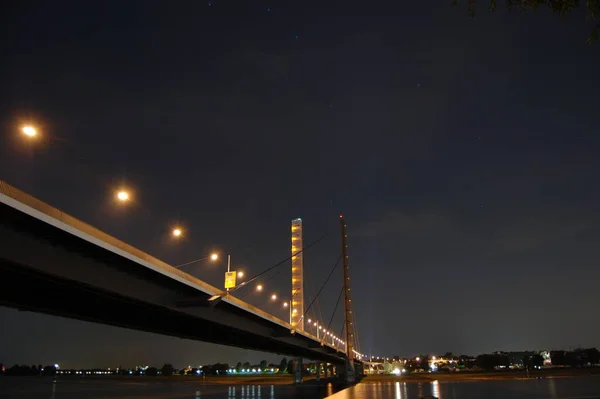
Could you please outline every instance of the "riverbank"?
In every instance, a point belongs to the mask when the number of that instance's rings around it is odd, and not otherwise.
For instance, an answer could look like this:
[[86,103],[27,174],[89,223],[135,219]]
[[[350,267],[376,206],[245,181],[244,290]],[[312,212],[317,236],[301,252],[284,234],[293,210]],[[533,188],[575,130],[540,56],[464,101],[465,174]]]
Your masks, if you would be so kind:
[[[178,375],[168,376],[118,376],[120,375],[106,376],[65,375],[48,377],[49,376],[3,376],[2,379],[33,380],[37,380],[52,379],[58,381],[73,381],[77,380],[94,381],[119,381],[128,382],[159,383],[172,382],[191,383],[204,385],[294,385],[293,375],[282,374],[270,375],[238,375],[216,376],[182,376]],[[305,376],[303,380],[305,384],[314,385],[320,385],[330,382],[337,382],[331,379],[327,380],[321,378],[320,382],[313,376]]]
[[514,380],[544,378],[563,378],[592,377],[590,376],[600,377],[600,368],[592,368],[590,369],[551,369],[533,370],[528,373],[520,370],[514,371],[484,372],[486,371],[476,372],[436,373],[417,373],[399,376],[391,375],[370,375],[364,378],[361,382],[366,383],[394,382],[422,382],[443,381],[463,381],[502,380]]

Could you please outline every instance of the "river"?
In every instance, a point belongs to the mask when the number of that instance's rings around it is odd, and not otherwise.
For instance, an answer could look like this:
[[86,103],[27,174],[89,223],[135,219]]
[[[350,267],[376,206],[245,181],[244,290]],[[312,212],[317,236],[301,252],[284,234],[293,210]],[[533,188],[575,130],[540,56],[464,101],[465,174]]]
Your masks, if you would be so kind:
[[533,380],[473,381],[418,383],[387,382],[375,383],[362,383],[348,389],[335,393],[331,385],[325,386],[305,385],[301,386],[285,385],[206,385],[192,381],[154,381],[146,379],[121,381],[117,380],[31,378],[27,377],[1,377],[0,382],[0,399],[166,399],[314,399],[319,399],[331,396],[332,399],[418,399],[424,396],[431,395],[442,399],[600,399],[600,377],[562,378],[549,378]]

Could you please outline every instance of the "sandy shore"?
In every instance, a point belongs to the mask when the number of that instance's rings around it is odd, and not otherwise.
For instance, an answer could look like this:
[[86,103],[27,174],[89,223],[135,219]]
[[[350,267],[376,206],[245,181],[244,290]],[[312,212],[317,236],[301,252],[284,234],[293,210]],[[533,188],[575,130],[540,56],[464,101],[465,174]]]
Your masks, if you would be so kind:
[[570,378],[594,376],[600,377],[600,368],[594,368],[592,369],[550,369],[530,371],[528,375],[525,371],[486,372],[469,372],[447,373],[418,373],[407,375],[398,376],[390,375],[371,375],[364,378],[361,382],[368,383],[391,382],[401,381],[399,382],[418,382],[445,381],[493,380],[512,380],[525,379],[548,378]]

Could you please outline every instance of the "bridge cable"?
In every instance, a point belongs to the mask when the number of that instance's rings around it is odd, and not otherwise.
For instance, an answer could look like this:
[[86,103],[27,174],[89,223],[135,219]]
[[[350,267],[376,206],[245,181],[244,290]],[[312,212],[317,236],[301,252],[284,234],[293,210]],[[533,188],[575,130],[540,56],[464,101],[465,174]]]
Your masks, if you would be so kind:
[[[316,291],[314,281],[316,280],[310,277],[313,275],[308,273],[312,273],[312,272],[308,267],[305,271],[306,275],[305,276],[305,281],[307,281],[310,286],[311,292],[315,292]],[[319,304],[318,298],[316,298],[316,302],[317,308],[316,315],[315,319],[321,321],[319,320],[323,320],[323,316]],[[308,294],[308,300],[312,302],[315,298],[312,294]],[[306,306],[303,310],[304,314],[301,318],[306,318],[306,313],[308,312]]]
[[307,308],[304,313],[304,317],[306,315],[320,294],[331,277],[333,273],[339,264],[342,258],[342,257],[341,253],[336,262],[325,281],[317,293],[315,297],[311,302]]
[[[342,287],[338,296],[334,309],[328,324],[327,327],[327,331],[330,331],[330,328],[332,323],[340,301],[343,293],[344,292],[344,288],[342,284]],[[325,342],[325,336],[323,340],[322,342]]]
[[358,328],[356,321],[357,319],[355,310],[354,309],[352,310],[353,314],[353,329],[355,336],[355,343],[356,351],[359,353],[361,353],[360,341],[359,337]]
[[326,233],[319,238],[297,252],[291,255],[285,259],[259,273],[247,281],[243,284],[229,290],[229,293],[232,293],[240,288],[248,285],[261,276],[280,266],[294,257],[301,253],[302,253],[321,241],[330,233]]

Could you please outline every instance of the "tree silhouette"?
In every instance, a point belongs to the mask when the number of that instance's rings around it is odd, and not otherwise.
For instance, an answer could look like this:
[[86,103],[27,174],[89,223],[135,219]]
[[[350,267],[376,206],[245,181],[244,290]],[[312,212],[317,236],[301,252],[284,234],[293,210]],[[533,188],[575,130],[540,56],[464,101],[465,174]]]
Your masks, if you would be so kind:
[[146,375],[149,376],[157,376],[158,374],[158,369],[155,367],[148,367],[145,372]]
[[419,368],[424,370],[425,371],[429,371],[430,369],[429,359],[428,355],[423,355],[421,356],[420,357]]
[[174,373],[174,368],[172,364],[164,364],[161,369],[161,374],[164,376],[172,376]]
[[236,372],[241,372],[241,371],[243,367],[242,368],[242,363],[240,362],[238,362],[236,366]]
[[279,368],[279,373],[285,373],[287,369],[288,365],[287,357],[286,359],[285,357],[281,360]]
[[265,371],[267,367],[268,363],[266,360],[261,360],[260,365],[260,367],[261,371]]
[[597,348],[589,348],[584,351],[585,355],[586,355],[587,359],[592,365],[600,363],[600,350],[599,352]]
[[544,362],[544,358],[540,354],[536,354],[532,356],[531,362],[533,367],[539,367],[543,366]]
[[[561,20],[565,20],[568,15],[583,7],[579,0],[506,0],[506,6],[509,10],[517,10],[521,12],[532,12],[544,7],[548,8],[559,16]],[[596,26],[593,26],[589,37],[586,42],[590,44],[598,40],[600,33],[600,23],[595,22],[597,16],[600,16],[600,0],[585,0],[586,19],[592,22]],[[467,0],[467,11],[470,16],[474,18],[477,8],[477,0]],[[489,0],[489,11],[492,12],[496,10],[497,6],[497,0]],[[456,6],[461,2],[458,0],[453,0],[451,5]]]

